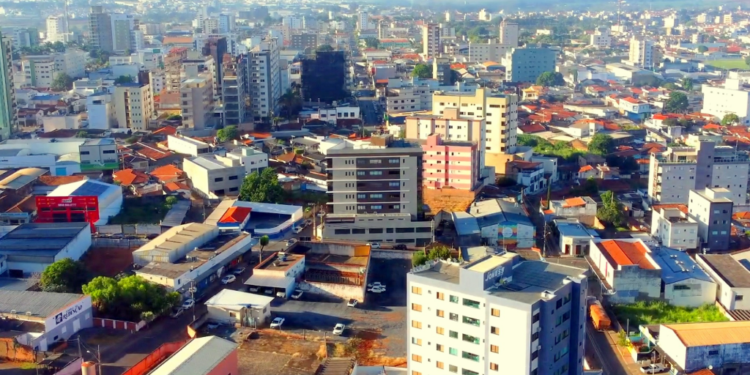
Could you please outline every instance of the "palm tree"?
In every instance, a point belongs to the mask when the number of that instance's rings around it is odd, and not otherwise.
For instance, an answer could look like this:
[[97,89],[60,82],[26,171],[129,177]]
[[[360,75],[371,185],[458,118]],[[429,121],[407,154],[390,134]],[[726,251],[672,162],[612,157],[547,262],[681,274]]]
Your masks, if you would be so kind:
[[279,99],[278,103],[282,109],[282,114],[285,110],[286,114],[286,118],[289,119],[292,117],[293,111],[295,111],[297,107],[301,105],[301,97],[298,89],[295,88],[294,90],[288,89]]
[[262,254],[264,247],[268,245],[269,243],[269,237],[266,235],[265,235],[261,237],[259,242],[261,246],[259,254],[259,263],[262,262]]

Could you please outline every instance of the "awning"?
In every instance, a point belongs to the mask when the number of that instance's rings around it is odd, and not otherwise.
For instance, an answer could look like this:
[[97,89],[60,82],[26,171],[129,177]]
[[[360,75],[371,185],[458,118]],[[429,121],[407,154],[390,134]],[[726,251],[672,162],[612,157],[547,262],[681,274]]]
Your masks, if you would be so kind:
[[252,275],[245,283],[245,285],[261,287],[265,287],[282,288],[286,289],[291,288],[294,282],[294,278],[290,277],[280,277],[261,275]]

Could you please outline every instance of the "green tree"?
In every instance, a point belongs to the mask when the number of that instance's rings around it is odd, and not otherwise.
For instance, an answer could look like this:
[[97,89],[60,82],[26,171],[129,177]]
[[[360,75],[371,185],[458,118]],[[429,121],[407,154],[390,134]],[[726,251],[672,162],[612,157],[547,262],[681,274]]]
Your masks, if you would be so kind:
[[53,80],[51,84],[50,88],[55,91],[64,91],[72,89],[73,80],[70,76],[64,73],[58,73]]
[[259,256],[259,262],[261,262],[263,258],[263,255],[262,257],[264,247],[268,245],[270,241],[268,236],[267,235],[263,235],[259,240],[260,247]]
[[562,74],[557,72],[547,71],[540,74],[536,81],[536,84],[546,87],[555,86],[561,86],[565,84]]
[[245,201],[265,203],[280,203],[283,201],[284,191],[278,181],[276,171],[272,168],[266,168],[260,173],[254,172],[246,176],[240,190],[239,199]]
[[412,72],[412,76],[417,77],[421,79],[425,79],[433,77],[432,76],[432,71],[431,67],[425,64],[416,64]]
[[664,108],[665,112],[670,113],[683,113],[687,111],[689,104],[687,97],[684,93],[675,91],[670,93],[669,99],[665,103]]
[[614,142],[610,136],[605,134],[597,133],[592,138],[590,142],[587,147],[590,152],[599,155],[606,155],[612,152],[614,148]]
[[424,264],[428,261],[427,255],[423,254],[425,253],[421,251],[417,251],[412,254],[412,263],[413,267],[415,267],[420,266]]
[[437,260],[439,259],[446,260],[451,258],[451,250],[447,247],[442,245],[438,245],[429,250],[427,256],[428,260]]
[[88,282],[89,272],[81,261],[74,261],[69,258],[64,258],[46,267],[41,276],[40,283],[41,288],[45,291],[51,292],[80,293],[83,285]]
[[672,91],[677,89],[677,87],[674,83],[670,82],[664,83],[662,87],[665,89]]
[[316,52],[330,52],[334,51],[334,48],[331,46],[327,44],[323,44],[325,45],[318,46],[316,50]]
[[539,143],[539,137],[527,134],[522,134],[517,136],[517,142],[519,145],[531,147],[536,147]]
[[278,102],[281,108],[281,113],[285,115],[286,119],[290,119],[298,114],[302,107],[302,102],[301,95],[299,89],[293,90],[289,89],[279,98]]
[[129,75],[125,75],[117,77],[114,82],[116,84],[121,84],[132,83],[135,81],[134,80],[133,76]]
[[182,120],[182,116],[180,115],[169,115],[171,116],[167,117],[167,120]]
[[694,87],[694,83],[692,79],[687,77],[686,77],[682,79],[681,83],[684,90],[688,91],[692,91]]
[[369,37],[364,39],[366,47],[371,48],[378,48],[379,46],[379,41],[378,39],[371,37]]
[[125,141],[126,143],[131,144],[138,142],[140,138],[138,136],[134,135],[133,136],[126,138]]
[[708,47],[704,46],[705,45],[700,45],[699,47],[698,45],[697,51],[700,53],[704,53],[708,51]]
[[99,313],[108,318],[128,320],[139,320],[148,312],[157,315],[165,313],[179,302],[181,296],[176,292],[169,292],[161,286],[150,282],[138,276],[127,276],[118,280],[107,277],[97,277],[82,287],[83,293],[92,297],[92,301]]
[[621,226],[625,222],[625,218],[623,214],[623,207],[616,199],[612,191],[607,191],[601,194],[602,205],[597,212],[597,217],[602,221],[610,224],[614,226]]
[[750,56],[746,56],[744,60],[746,65],[750,66]]
[[88,136],[88,132],[84,130],[80,130],[76,135],[77,138],[87,138]]
[[233,125],[229,125],[217,131],[217,137],[220,142],[226,142],[238,138],[239,134],[237,127]]
[[727,126],[739,123],[740,119],[739,119],[738,115],[737,115],[733,113],[728,113],[722,118],[721,123],[722,126]]
[[177,203],[178,199],[174,196],[168,196],[165,200],[164,206],[168,209],[171,209],[174,204]]

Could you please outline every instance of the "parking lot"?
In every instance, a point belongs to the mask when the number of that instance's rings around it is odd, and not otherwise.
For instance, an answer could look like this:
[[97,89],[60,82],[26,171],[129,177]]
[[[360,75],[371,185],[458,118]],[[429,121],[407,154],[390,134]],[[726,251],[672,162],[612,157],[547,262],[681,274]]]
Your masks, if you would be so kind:
[[[406,319],[406,275],[411,267],[410,260],[392,259],[372,259],[367,283],[380,282],[386,286],[386,292],[378,294],[367,292],[365,302],[349,308],[343,300],[325,300],[305,293],[300,300],[286,300],[276,299],[272,306],[272,316],[285,318],[282,330],[304,335],[324,336],[335,341],[343,341],[352,337],[374,340],[378,342],[379,352],[386,356],[402,356],[405,351]],[[338,323],[344,323],[347,328],[343,335],[331,338],[333,327]]]

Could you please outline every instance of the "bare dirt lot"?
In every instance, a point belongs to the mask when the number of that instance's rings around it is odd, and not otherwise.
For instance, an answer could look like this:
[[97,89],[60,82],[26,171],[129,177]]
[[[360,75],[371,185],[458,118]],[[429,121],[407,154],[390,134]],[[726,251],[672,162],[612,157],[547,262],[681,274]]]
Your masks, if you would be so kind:
[[137,248],[110,248],[92,247],[85,255],[82,260],[89,270],[95,270],[96,276],[102,276],[113,277],[120,273],[129,269],[133,262],[132,252]]

